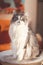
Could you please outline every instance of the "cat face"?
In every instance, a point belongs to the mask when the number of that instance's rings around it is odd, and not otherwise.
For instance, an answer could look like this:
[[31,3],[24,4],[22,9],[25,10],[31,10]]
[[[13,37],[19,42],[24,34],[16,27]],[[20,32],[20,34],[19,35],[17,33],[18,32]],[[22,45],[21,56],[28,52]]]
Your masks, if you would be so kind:
[[16,21],[14,22],[18,24],[19,24],[23,23],[28,26],[29,26],[31,22],[30,21],[29,16],[27,14],[21,15],[21,14],[17,16],[15,16]]

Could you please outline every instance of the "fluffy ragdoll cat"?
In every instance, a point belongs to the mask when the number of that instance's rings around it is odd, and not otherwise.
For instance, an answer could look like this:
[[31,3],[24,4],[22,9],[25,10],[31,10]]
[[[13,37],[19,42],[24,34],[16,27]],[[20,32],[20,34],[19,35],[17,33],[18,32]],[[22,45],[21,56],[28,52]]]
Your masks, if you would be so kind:
[[18,20],[15,21],[10,24],[9,30],[9,34],[11,41],[11,45],[13,53],[13,57],[20,61],[24,59],[29,59],[36,58],[39,54],[39,47],[38,42],[35,35],[34,34],[30,28],[29,25],[30,22],[27,15],[22,15],[24,16],[18,16]]

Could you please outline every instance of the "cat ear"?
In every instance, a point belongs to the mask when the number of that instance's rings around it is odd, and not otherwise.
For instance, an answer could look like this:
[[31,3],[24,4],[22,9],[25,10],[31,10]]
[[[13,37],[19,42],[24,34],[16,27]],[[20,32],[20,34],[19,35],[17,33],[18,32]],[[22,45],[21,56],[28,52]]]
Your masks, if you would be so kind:
[[25,21],[27,26],[30,26],[31,23],[31,19],[28,13],[25,13],[24,17],[25,15]]

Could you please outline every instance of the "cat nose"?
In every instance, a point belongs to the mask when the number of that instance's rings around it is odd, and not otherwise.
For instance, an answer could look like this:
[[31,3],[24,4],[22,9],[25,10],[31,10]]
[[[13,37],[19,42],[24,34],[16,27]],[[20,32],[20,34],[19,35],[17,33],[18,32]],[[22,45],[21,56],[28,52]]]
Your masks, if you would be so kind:
[[18,25],[20,22],[21,21],[18,21]]

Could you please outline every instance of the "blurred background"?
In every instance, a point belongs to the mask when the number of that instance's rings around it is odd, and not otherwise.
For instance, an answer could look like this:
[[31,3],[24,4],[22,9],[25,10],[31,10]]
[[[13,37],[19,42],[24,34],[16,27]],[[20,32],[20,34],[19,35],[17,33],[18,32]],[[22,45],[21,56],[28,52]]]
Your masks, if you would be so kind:
[[[9,26],[11,22],[11,20],[14,14],[14,10],[15,12],[17,10],[18,12],[18,9],[23,12],[24,11],[27,13],[29,13],[29,16],[31,20],[31,27],[33,31],[33,32],[38,33],[42,36],[43,39],[43,0],[0,0],[0,51],[5,50],[11,49],[10,48],[10,39],[8,34]],[[14,2],[17,1],[21,1],[17,3]],[[6,45],[6,49],[5,47]]]

